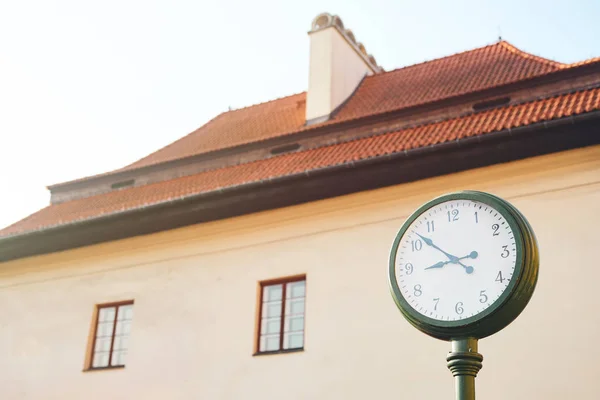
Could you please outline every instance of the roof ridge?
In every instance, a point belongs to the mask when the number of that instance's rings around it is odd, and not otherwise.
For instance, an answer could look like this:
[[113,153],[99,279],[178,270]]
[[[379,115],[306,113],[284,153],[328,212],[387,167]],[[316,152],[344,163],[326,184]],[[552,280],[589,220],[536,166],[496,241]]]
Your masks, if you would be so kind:
[[228,114],[226,113],[234,112],[259,106],[264,105],[278,101],[284,100],[292,97],[302,95],[302,94],[306,94],[306,91],[304,91],[280,97],[274,99],[261,102],[242,107],[233,109],[226,111],[225,111],[218,115]]
[[478,51],[495,46],[499,45],[499,42],[494,42],[486,45],[474,48],[461,51],[444,56],[431,59],[408,65],[396,68],[392,70],[386,71],[380,73],[367,76],[367,78],[388,74],[402,70],[410,69],[411,68],[421,66],[425,64],[431,63],[458,56]]
[[584,65],[600,62],[600,56],[596,56],[598,57],[593,57],[585,60],[573,62],[574,63],[567,64],[567,67],[570,68],[578,67]]
[[538,56],[520,49],[509,42],[505,40],[502,40],[498,42],[504,49],[522,57],[527,59],[531,59],[549,65],[559,68],[566,68],[569,64],[562,63],[557,61]]

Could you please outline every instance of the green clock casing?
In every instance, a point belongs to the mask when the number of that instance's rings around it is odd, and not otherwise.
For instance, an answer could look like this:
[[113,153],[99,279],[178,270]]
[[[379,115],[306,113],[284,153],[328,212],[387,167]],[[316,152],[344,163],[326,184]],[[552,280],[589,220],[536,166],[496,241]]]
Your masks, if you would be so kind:
[[474,191],[461,191],[440,196],[426,203],[409,216],[397,234],[392,246],[389,263],[389,283],[392,297],[403,315],[414,327],[431,336],[444,340],[449,340],[470,337],[479,339],[493,334],[510,324],[523,310],[531,298],[537,281],[539,265],[539,253],[536,239],[531,227],[523,215],[508,202],[492,194]]

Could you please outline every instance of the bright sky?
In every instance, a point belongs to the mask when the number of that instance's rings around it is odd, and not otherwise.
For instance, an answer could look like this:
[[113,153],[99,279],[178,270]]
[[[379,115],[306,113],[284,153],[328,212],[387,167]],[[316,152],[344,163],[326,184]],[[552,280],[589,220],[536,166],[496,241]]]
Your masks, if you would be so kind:
[[386,71],[495,42],[499,35],[525,51],[563,62],[572,62],[600,55],[600,0],[517,0],[491,1],[430,0],[307,0],[296,2],[253,0],[228,1],[74,0],[5,0],[0,2],[0,207],[0,228],[14,222],[49,204],[48,185],[104,172],[130,163],[187,134],[231,106],[237,108],[306,90],[308,77],[308,32],[313,17],[324,11],[339,15]]

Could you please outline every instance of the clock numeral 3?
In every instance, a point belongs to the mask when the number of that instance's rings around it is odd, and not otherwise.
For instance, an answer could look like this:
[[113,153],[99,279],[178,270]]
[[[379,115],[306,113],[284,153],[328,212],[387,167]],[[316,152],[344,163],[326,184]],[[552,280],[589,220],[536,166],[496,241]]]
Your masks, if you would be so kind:
[[414,268],[412,263],[406,263],[405,266],[405,270],[407,275],[409,275],[413,273]]
[[503,283],[504,277],[503,279],[502,273],[503,272],[499,271],[495,280],[497,282]]
[[447,213],[449,222],[456,221],[459,219],[459,210],[457,209],[453,209],[455,210],[449,211]]
[[507,245],[504,245],[502,246],[503,250],[501,254],[502,259],[503,258],[507,258],[510,254],[509,250]]
[[420,251],[422,248],[422,241],[419,239],[411,241],[412,251]]
[[414,294],[417,298],[418,297],[422,295],[422,288],[420,284],[418,284],[414,286]]
[[480,303],[486,303],[488,300],[488,296],[485,294],[486,290],[481,290],[480,293],[480,297],[479,299]]
[[440,298],[434,298],[433,300],[435,303],[434,307],[434,311],[438,310],[437,309],[437,308]]
[[460,315],[461,314],[464,312],[463,303],[464,302],[458,302],[455,307],[455,312]]
[[499,224],[493,224],[492,227],[493,232],[493,236],[498,236],[499,234],[498,229],[499,231]]

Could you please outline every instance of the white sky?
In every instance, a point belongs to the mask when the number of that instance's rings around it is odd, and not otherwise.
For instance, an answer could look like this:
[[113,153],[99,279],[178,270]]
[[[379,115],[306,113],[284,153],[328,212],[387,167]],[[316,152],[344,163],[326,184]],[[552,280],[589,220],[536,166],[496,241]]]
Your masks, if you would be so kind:
[[288,2],[278,1],[168,1],[0,0],[0,227],[8,225],[47,205],[50,199],[44,186],[108,171],[128,164],[192,131],[229,107],[237,108],[306,90],[308,75],[308,31],[313,17],[324,10],[339,15],[386,71],[495,42],[499,34],[523,50],[560,61],[570,62],[600,55],[600,1],[516,0],[497,1],[353,0]]

